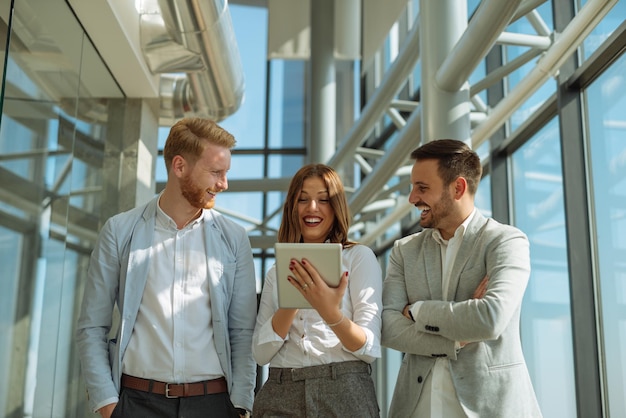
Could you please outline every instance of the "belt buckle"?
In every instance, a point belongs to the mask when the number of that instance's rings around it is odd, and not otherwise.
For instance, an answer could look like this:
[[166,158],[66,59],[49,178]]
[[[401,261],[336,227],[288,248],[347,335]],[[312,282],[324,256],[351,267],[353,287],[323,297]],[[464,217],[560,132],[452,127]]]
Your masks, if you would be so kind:
[[165,383],[165,397],[169,399],[174,399],[178,398],[178,396],[172,395],[170,395],[170,383]]

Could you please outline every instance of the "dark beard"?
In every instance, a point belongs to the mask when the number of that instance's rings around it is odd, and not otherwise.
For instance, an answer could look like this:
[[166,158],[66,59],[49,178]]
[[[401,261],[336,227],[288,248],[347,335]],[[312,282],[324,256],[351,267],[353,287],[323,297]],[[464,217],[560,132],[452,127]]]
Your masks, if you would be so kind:
[[420,221],[420,225],[424,228],[438,228],[440,224],[442,219],[446,218],[451,213],[452,209],[453,201],[449,194],[444,190],[439,201],[434,206],[430,206],[430,221]]

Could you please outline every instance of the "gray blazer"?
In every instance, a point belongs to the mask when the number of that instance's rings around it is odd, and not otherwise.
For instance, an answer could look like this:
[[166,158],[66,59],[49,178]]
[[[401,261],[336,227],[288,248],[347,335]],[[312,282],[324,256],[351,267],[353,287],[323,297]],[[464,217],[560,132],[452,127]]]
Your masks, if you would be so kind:
[[[442,301],[442,266],[440,249],[433,237],[433,229],[428,229],[396,241],[390,255],[386,278],[383,285],[382,344],[405,353],[399,373],[388,417],[406,418],[413,416],[425,380],[438,357],[449,358],[452,378],[460,402],[468,417],[490,418],[541,417],[522,351],[519,332],[520,310],[523,296],[530,274],[529,244],[526,236],[516,228],[501,224],[476,212],[467,228],[451,272],[447,301]],[[424,301],[414,322],[401,314],[405,306],[416,301]],[[471,299],[475,289],[487,274],[490,278],[487,291],[483,299]],[[470,342],[457,353],[455,349],[455,341]]]
[[[146,204],[111,218],[103,226],[91,257],[81,310],[76,333],[78,351],[92,409],[108,399],[118,396],[119,392],[123,357],[131,336],[146,282],[149,264],[149,248],[152,242],[155,225],[157,197]],[[256,376],[256,365],[252,357],[251,346],[256,314],[256,288],[253,259],[249,240],[243,228],[212,210],[205,210],[205,246],[215,343],[220,362],[228,384],[231,400],[234,404],[251,410]],[[109,341],[108,336],[113,323],[113,313],[115,304],[119,308],[120,318],[115,339]]]

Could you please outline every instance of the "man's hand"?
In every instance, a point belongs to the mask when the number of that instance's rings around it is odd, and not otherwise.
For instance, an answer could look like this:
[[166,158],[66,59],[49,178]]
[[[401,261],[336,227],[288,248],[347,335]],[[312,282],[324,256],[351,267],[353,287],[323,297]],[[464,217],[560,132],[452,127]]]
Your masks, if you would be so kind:
[[243,408],[235,407],[237,408],[235,408],[238,413],[240,418],[249,418],[250,416],[250,412]]
[[414,321],[414,319],[410,311],[410,309],[412,306],[411,304],[407,304],[403,310],[403,312],[402,312],[405,317],[413,321]]
[[114,409],[116,408],[117,403],[112,403],[107,405],[106,405],[99,409],[98,411],[103,418],[110,418]]
[[479,284],[475,290],[472,297],[474,299],[479,299],[483,298],[486,293],[488,285],[489,277],[486,275]]

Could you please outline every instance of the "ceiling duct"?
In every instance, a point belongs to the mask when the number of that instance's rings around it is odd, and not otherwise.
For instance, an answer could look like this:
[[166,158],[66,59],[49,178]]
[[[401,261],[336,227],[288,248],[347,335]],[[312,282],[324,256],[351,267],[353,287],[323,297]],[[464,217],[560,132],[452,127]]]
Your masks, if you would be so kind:
[[194,108],[188,81],[187,76],[183,74],[163,74],[160,78],[160,111],[159,124],[163,126],[170,126],[183,117],[194,113]]
[[[161,108],[164,118],[177,118],[183,115],[194,115],[207,117],[219,121],[234,113],[242,103],[244,94],[244,76],[230,15],[226,0],[144,0],[140,17],[141,48],[149,68],[153,73],[162,75],[161,84]],[[180,79],[180,74],[186,74],[185,80]]]

